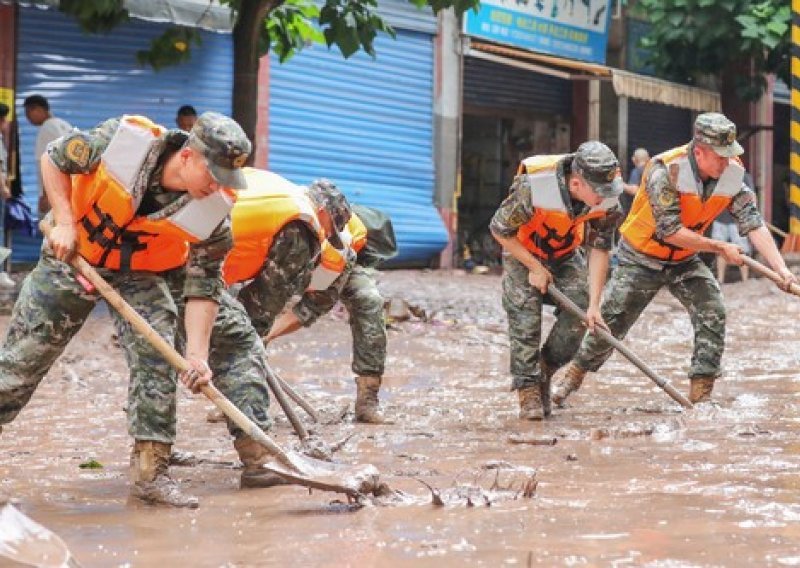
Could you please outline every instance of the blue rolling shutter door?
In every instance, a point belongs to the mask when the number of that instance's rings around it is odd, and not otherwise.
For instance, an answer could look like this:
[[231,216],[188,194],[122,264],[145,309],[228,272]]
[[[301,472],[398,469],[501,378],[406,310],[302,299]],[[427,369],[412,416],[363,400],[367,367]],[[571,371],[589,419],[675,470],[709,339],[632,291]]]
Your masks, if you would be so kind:
[[307,183],[318,177],[326,177],[336,182],[352,202],[381,209],[392,217],[400,249],[397,261],[427,260],[443,249],[448,239],[443,223],[433,203],[434,171],[432,152],[433,42],[430,34],[398,30],[396,41],[383,36],[375,41],[377,59],[360,52],[346,61],[336,49],[330,51],[323,46],[311,46],[281,66],[273,57],[270,72],[269,148],[269,168],[297,183]]
[[[25,199],[36,214],[37,182],[32,162],[37,129],[25,121],[22,104],[26,96],[36,93],[44,95],[50,102],[53,113],[81,129],[90,128],[104,119],[124,114],[143,114],[168,127],[173,127],[177,108],[183,104],[192,104],[199,112],[214,111],[230,114],[232,81],[232,44],[230,35],[202,32],[202,45],[193,47],[192,62],[158,71],[137,66],[135,55],[137,50],[146,49],[151,40],[162,33],[167,25],[133,20],[117,28],[108,36],[83,34],[72,19],[55,10],[20,8],[20,23],[17,88],[17,109],[20,113],[20,131],[22,174]],[[31,261],[39,257],[39,239],[27,239],[15,234],[13,240],[14,260]]]

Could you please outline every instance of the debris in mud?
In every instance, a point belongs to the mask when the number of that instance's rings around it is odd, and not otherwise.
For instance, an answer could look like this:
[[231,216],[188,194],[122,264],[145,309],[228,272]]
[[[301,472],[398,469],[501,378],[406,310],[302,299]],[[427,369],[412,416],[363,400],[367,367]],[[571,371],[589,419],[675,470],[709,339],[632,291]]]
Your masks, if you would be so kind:
[[657,423],[634,422],[614,427],[599,427],[590,429],[588,436],[590,440],[597,441],[607,438],[620,439],[651,436],[655,434],[664,434],[677,431],[684,428],[683,423],[678,419],[673,419],[666,422]]
[[578,461],[578,456],[575,454],[567,454],[569,455],[565,456],[565,460],[570,462],[574,462]]
[[736,431],[736,435],[740,437],[753,437],[757,436],[770,435],[771,433],[770,431],[763,428],[758,425],[752,425]]
[[468,507],[483,506],[488,507],[497,502],[534,497],[538,484],[535,469],[523,466],[515,466],[505,461],[490,461],[482,466],[482,470],[475,475],[471,483],[456,482],[453,486],[445,489],[439,489],[418,478],[414,478],[425,486],[431,492],[431,503],[436,506],[443,506],[455,504],[462,504]]
[[508,436],[508,441],[513,444],[521,444],[543,446],[554,446],[557,442],[557,437],[538,436],[527,434],[513,433]]
[[75,568],[80,566],[74,558],[62,539],[56,534],[27,516],[10,503],[0,499],[0,556],[8,558],[17,564],[44,567],[58,567]]

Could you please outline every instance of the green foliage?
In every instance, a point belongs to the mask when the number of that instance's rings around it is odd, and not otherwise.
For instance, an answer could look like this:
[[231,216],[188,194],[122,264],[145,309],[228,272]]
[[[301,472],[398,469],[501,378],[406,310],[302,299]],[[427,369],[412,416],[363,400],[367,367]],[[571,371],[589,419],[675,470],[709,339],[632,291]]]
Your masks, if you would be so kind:
[[140,65],[149,65],[156,70],[188,61],[191,56],[191,44],[200,45],[202,41],[200,36],[196,29],[182,26],[169,27],[161,36],[152,40],[149,50],[138,50],[136,56]]
[[80,463],[79,466],[80,469],[102,469],[104,468],[103,464],[94,459],[91,459],[87,461]]
[[266,21],[259,40],[259,54],[264,55],[272,48],[282,63],[309,43],[323,43],[323,34],[315,24],[320,12],[316,5],[307,3],[302,0],[287,0],[286,2],[273,10]]
[[787,82],[789,78],[790,23],[791,13],[788,3],[780,0],[640,0],[636,11],[652,24],[652,31],[642,42],[642,46],[652,51],[651,61],[660,75],[677,81],[694,84],[703,76],[718,76],[722,70],[736,64],[747,64],[752,60],[753,76],[742,75],[737,78],[737,93],[743,100],[756,100],[763,94],[766,84],[766,74],[775,73]]
[[123,6],[123,0],[98,0],[94,1],[76,0],[61,0],[59,4],[59,10],[75,18],[82,30],[91,33],[108,33],[115,27],[129,19],[128,11]]

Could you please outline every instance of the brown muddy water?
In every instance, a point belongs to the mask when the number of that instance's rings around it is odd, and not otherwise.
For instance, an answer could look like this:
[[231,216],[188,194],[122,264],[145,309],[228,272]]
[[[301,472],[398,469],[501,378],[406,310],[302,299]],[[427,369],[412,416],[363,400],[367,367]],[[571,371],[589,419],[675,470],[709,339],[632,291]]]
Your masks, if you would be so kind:
[[[123,354],[113,344],[110,317],[99,309],[46,378],[30,404],[0,436],[0,495],[14,498],[23,512],[62,537],[82,566],[530,566],[800,566],[800,353],[800,298],[783,295],[763,280],[725,286],[729,325],[724,378],[717,386],[718,407],[685,412],[618,354],[570,400],[571,405],[543,424],[521,423],[516,417],[516,399],[508,390],[508,351],[498,276],[440,272],[393,271],[380,276],[384,296],[403,299],[419,308],[410,320],[391,324],[383,403],[396,424],[383,426],[354,425],[349,411],[342,422],[316,428],[331,444],[353,435],[336,455],[343,463],[373,463],[391,487],[403,493],[389,506],[369,504],[355,511],[338,496],[294,487],[239,491],[235,455],[223,424],[206,422],[209,402],[181,392],[178,447],[205,461],[193,467],[173,467],[171,473],[202,500],[199,510],[166,510],[128,504],[127,462],[130,446],[123,412],[127,383]],[[350,372],[350,340],[345,314],[339,310],[311,328],[270,346],[273,365],[329,418],[341,412],[355,394]],[[692,331],[686,314],[672,297],[661,294],[632,330],[627,345],[685,393]],[[287,446],[295,442],[289,424],[274,406],[276,439]],[[436,491],[445,505],[434,505],[427,484]],[[92,459],[103,469],[80,469]],[[523,496],[526,481],[534,496]]]

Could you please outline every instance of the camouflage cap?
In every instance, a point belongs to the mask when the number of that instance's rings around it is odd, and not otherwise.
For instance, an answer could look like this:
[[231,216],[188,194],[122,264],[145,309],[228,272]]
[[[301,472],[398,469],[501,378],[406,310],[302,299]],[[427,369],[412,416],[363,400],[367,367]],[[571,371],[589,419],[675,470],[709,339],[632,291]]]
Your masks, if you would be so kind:
[[593,189],[599,195],[606,198],[618,197],[623,191],[623,184],[619,162],[613,152],[604,144],[598,141],[587,141],[580,145],[575,154],[573,164],[573,170],[580,174],[583,178]]
[[238,123],[229,117],[213,112],[206,112],[199,116],[191,131],[188,142],[189,146],[200,152],[206,159],[210,171],[215,180],[224,186],[236,189],[243,189],[247,187],[246,181],[241,169],[245,164],[251,149],[251,144],[246,135]]
[[343,193],[338,188],[334,183],[326,179],[319,179],[312,182],[308,188],[308,194],[317,207],[324,208],[330,216],[337,232],[342,232],[350,219],[352,213],[350,205]]
[[732,157],[740,155],[745,151],[736,139],[737,135],[737,130],[736,125],[721,113],[702,113],[696,119],[694,125],[694,141],[711,146],[717,154],[723,157]]

